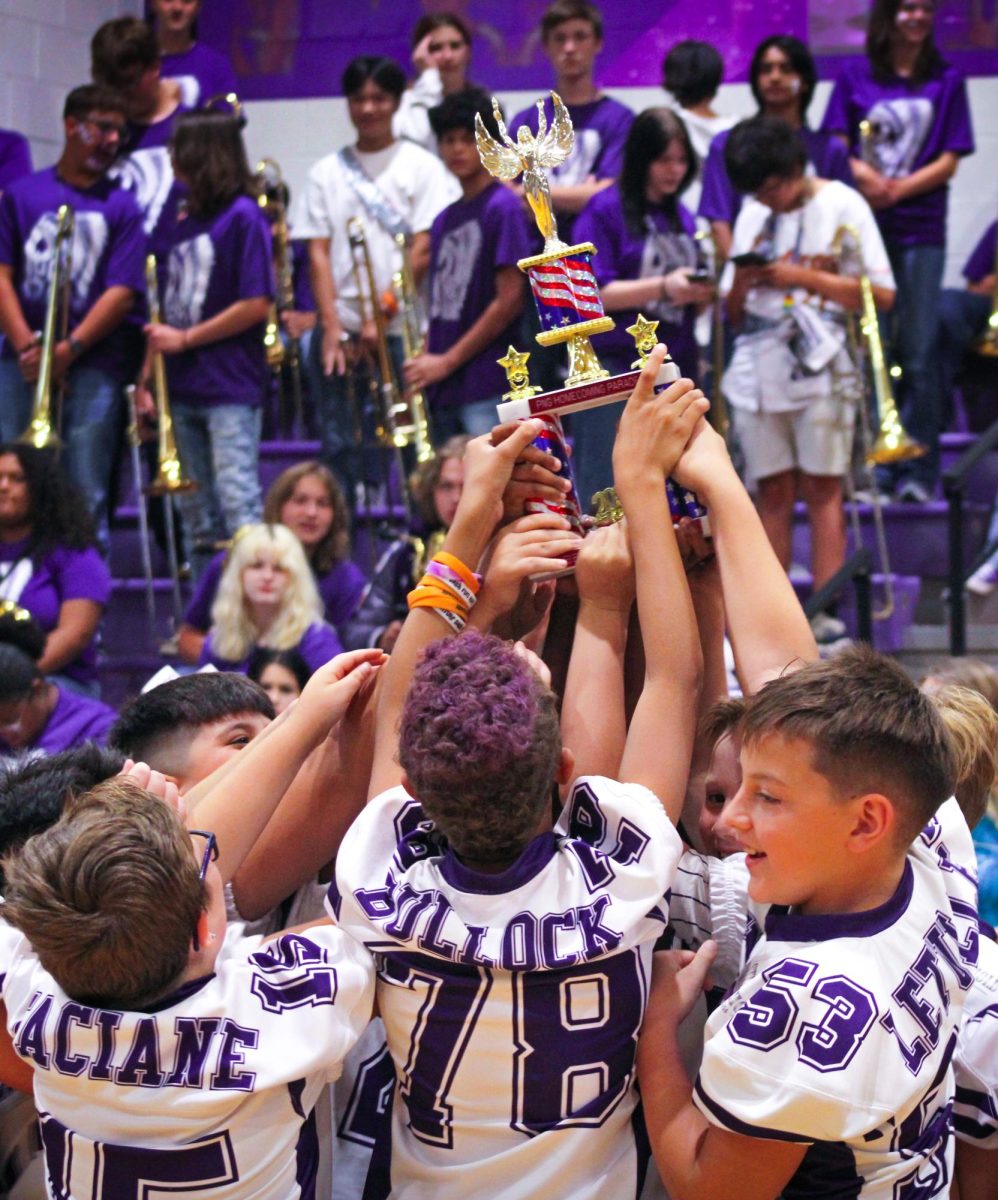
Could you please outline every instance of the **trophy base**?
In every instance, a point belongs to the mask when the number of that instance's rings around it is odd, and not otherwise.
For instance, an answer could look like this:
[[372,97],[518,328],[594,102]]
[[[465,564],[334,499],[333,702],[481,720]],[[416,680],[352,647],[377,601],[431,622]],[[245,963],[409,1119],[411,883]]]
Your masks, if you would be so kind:
[[[520,420],[543,414],[562,416],[626,399],[634,389],[640,374],[638,369],[630,372],[531,396],[498,403],[497,410],[500,421]],[[656,376],[656,387],[666,386],[680,378],[679,368],[671,359],[666,359]]]

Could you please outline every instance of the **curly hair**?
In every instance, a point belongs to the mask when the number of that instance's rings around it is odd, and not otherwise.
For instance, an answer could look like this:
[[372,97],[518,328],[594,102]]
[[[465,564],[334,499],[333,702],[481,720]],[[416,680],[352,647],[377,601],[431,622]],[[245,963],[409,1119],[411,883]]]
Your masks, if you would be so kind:
[[27,444],[10,442],[0,447],[0,457],[11,455],[17,459],[26,480],[29,503],[28,518],[32,529],[30,553],[35,562],[57,547],[81,550],[96,545],[96,530],[89,504],[84,494],[70,479],[59,463],[53,449],[40,449]]
[[[235,539],[220,580],[217,595],[211,611],[214,648],[221,657],[232,662],[242,662],[254,646],[259,644],[281,649],[297,646],[307,629],[323,620],[322,603],[302,546],[293,533],[282,525],[259,524],[242,527]],[[255,623],[245,597],[243,585],[243,571],[259,555],[266,555],[290,575],[277,618],[265,635]]]
[[561,744],[555,696],[503,640],[471,631],[430,645],[416,668],[401,716],[399,758],[414,796],[459,855],[480,862],[507,862],[515,858],[534,835],[548,803],[560,758]]
[[341,487],[329,468],[317,460],[308,460],[287,468],[270,485],[265,499],[263,517],[265,523],[281,524],[281,511],[302,478],[316,477],[326,489],[333,512],[333,519],[329,532],[310,554],[311,565],[318,574],[325,574],[336,564],[349,558],[351,553],[348,510]]

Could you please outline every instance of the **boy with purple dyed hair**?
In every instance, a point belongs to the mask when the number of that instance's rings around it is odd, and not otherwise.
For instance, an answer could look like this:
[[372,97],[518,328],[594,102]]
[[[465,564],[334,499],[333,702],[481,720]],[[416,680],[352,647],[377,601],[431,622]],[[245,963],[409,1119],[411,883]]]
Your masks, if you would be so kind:
[[[579,1200],[637,1191],[642,1166],[633,1131],[635,1051],[655,941],[665,927],[669,888],[682,847],[673,824],[681,808],[694,730],[700,662],[695,620],[667,507],[664,482],[707,404],[687,379],[656,396],[651,389],[665,349],[656,349],[620,421],[618,486],[628,514],[647,664],[645,684],[630,726],[618,778],[576,777],[573,754],[561,744],[555,696],[513,648],[473,632],[448,638],[439,613],[413,606],[391,659],[379,703],[370,803],[343,840],[327,905],[336,922],[379,954],[379,1004],[396,1073],[389,1163],[379,1138],[373,1163],[395,1195],[417,1186],[444,1200],[491,1194],[571,1195]],[[481,438],[469,443],[462,500],[433,571],[456,570],[481,558],[512,470],[538,429],[528,420],[496,447]],[[580,548],[562,517],[542,512],[519,519],[502,538],[518,538],[524,575],[565,570],[567,554]],[[552,789],[566,788],[567,804],[553,822]],[[414,599],[432,589],[426,576]]]

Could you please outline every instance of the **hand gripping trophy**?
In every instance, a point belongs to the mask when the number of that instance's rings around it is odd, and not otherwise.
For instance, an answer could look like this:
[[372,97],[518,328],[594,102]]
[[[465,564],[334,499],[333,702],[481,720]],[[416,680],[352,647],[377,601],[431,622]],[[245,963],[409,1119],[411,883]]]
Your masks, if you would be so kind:
[[[493,112],[501,141],[489,134],[480,115],[476,117],[476,141],[482,163],[493,176],[508,183],[522,174],[524,191],[544,242],[543,253],[519,261],[517,266],[527,274],[541,326],[536,341],[545,346],[568,342],[569,372],[564,389],[544,393],[529,385],[525,355],[511,347],[500,363],[506,370],[512,388],[497,407],[501,421],[542,417],[547,428],[538,440],[564,463],[562,474],[572,479],[560,416],[624,399],[632,392],[643,364],[657,343],[656,324],[639,315],[636,324],[627,330],[634,337],[638,356],[630,372],[611,377],[601,366],[588,338],[614,329],[614,320],[604,313],[591,261],[597,249],[591,242],[567,246],[558,236],[546,171],[565,161],[573,148],[574,134],[569,113],[559,96],[552,92],[553,118],[549,128],[542,101],[538,101],[538,130],[535,136],[525,125],[518,130],[516,142],[508,134],[498,102],[493,98]],[[668,357],[659,370],[655,386],[660,390],[679,378],[679,369]],[[581,532],[581,514],[573,486],[573,503],[558,508]],[[695,514],[688,509],[672,514],[705,516],[702,508]],[[551,507],[537,500],[537,508]]]

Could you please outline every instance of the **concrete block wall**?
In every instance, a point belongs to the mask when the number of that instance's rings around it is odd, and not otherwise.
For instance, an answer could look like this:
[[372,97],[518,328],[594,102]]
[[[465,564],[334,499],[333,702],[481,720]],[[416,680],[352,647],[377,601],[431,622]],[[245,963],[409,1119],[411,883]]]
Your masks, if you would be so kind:
[[66,92],[75,85],[89,81],[89,46],[92,35],[103,22],[121,15],[142,15],[142,0],[0,0],[0,126],[24,133],[30,139],[35,169],[50,165],[56,159],[61,145],[61,110]]

